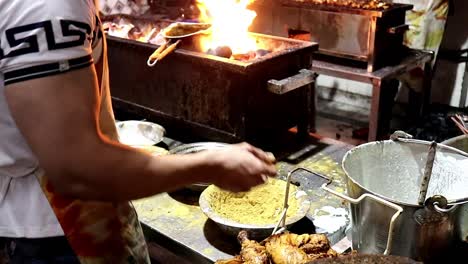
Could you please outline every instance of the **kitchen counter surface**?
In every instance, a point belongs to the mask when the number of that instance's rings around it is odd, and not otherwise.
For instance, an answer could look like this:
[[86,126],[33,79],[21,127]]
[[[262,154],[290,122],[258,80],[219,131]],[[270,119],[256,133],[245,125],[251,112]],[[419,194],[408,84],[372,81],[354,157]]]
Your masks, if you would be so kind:
[[[192,263],[211,263],[219,259],[229,258],[238,253],[241,248],[234,237],[229,237],[220,230],[217,225],[206,217],[198,206],[199,193],[186,189],[171,193],[165,193],[133,202],[150,244],[155,243],[178,256],[187,260]],[[279,178],[285,178],[288,172],[297,167],[303,167],[330,177],[334,179],[334,189],[345,192],[344,173],[341,168],[341,161],[345,153],[353,146],[342,144],[330,144],[322,140],[309,140],[306,144],[302,144],[295,153],[287,150],[272,150],[281,161],[277,163]],[[336,210],[347,213],[347,207],[343,201],[325,192],[312,184],[314,175],[298,172],[292,176],[293,181],[300,184],[301,188],[307,192],[312,205],[307,217],[295,224],[290,231],[299,233],[326,232],[332,244],[336,243],[343,238],[349,220],[346,216],[340,220],[346,219],[346,225],[333,227],[327,231],[314,226],[314,222],[319,225],[325,221],[316,221],[318,216],[326,216]],[[171,143],[169,148],[178,145]]]

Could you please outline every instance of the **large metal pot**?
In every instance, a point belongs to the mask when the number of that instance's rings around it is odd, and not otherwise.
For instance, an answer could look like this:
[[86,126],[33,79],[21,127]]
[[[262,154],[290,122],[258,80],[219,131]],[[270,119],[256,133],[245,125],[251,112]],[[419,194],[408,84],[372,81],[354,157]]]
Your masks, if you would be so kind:
[[[352,235],[353,248],[362,253],[376,254],[381,253],[405,256],[418,260],[431,261],[438,258],[442,253],[446,253],[462,235],[457,233],[467,220],[460,217],[461,212],[465,210],[468,205],[464,204],[468,195],[468,154],[447,146],[418,140],[396,138],[392,140],[368,143],[357,147],[349,151],[343,159],[343,168],[347,176],[347,191],[350,198],[331,190],[324,186],[325,189],[351,202],[352,228]],[[420,197],[421,184],[428,171],[430,176],[427,191],[422,204]],[[434,162],[427,167],[431,145]]]

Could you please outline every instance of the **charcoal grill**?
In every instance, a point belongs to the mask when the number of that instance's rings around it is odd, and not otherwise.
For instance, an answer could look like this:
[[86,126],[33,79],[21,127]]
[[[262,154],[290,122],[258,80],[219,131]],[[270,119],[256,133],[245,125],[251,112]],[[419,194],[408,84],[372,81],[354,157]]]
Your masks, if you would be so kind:
[[197,51],[192,43],[186,42],[177,50],[152,68],[146,66],[147,58],[158,46],[126,39],[107,36],[109,59],[111,90],[115,110],[129,112],[154,121],[164,126],[170,134],[190,134],[196,137],[215,141],[234,142],[242,140],[256,141],[267,135],[281,133],[296,125],[302,131],[306,131],[314,118],[311,110],[314,74],[306,69],[311,69],[313,52],[318,49],[318,45],[314,43],[252,33],[258,41],[266,41],[279,50],[251,61],[245,62],[214,56]]
[[372,72],[380,68],[394,63],[404,57],[406,49],[403,44],[404,34],[409,27],[405,23],[406,11],[412,9],[413,5],[399,4],[392,4],[386,10],[371,10],[314,3],[305,1],[281,0],[280,15],[276,18],[281,26],[285,25],[289,28],[308,32],[312,41],[319,43],[319,54],[323,55],[319,58],[330,59],[339,58],[360,64],[367,68],[368,72]]

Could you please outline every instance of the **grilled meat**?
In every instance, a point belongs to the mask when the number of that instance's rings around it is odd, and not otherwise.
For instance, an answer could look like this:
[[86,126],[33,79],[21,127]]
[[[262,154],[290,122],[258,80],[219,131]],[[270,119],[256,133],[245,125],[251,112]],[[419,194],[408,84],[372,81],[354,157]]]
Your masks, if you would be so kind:
[[266,248],[274,263],[278,264],[283,263],[305,263],[312,260],[337,256],[337,253],[331,248],[328,240],[325,235],[315,234],[311,235],[307,234],[300,235],[288,233],[271,236],[266,241]]
[[267,242],[266,241],[266,246],[268,253],[272,260],[276,264],[300,264],[305,263],[309,261],[307,254],[302,250],[290,244],[283,243],[279,237],[274,237]]
[[238,235],[238,240],[241,245],[241,250],[240,255],[228,260],[219,260],[214,264],[304,264],[319,259],[336,257],[338,254],[332,249],[326,236],[322,234],[307,234],[299,235],[291,233],[285,233],[271,236],[259,243],[253,240],[248,240],[248,235],[246,231],[241,231]]
[[260,245],[259,243],[253,240],[248,240],[248,236],[246,231],[241,231],[238,235],[238,239],[241,245],[241,250],[240,255],[245,264],[266,264],[270,263],[265,246]]
[[332,249],[331,249],[329,241],[325,235],[321,234],[302,234],[304,235],[299,235],[295,238],[296,246],[303,250],[311,259],[316,259],[330,257],[334,257],[338,254]]
[[242,264],[244,263],[239,255],[238,255],[233,258],[225,260],[219,260],[214,263],[216,264]]

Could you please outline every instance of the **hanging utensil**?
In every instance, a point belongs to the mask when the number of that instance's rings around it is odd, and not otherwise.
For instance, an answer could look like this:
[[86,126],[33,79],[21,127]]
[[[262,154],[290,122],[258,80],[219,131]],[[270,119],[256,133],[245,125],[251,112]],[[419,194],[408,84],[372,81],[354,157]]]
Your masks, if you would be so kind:
[[182,40],[177,40],[176,42],[171,44],[171,40],[169,40],[169,41],[160,46],[154,53],[149,56],[147,63],[147,65],[151,67],[155,65],[157,62],[161,60],[170,53],[175,50],[177,46],[181,41]]

